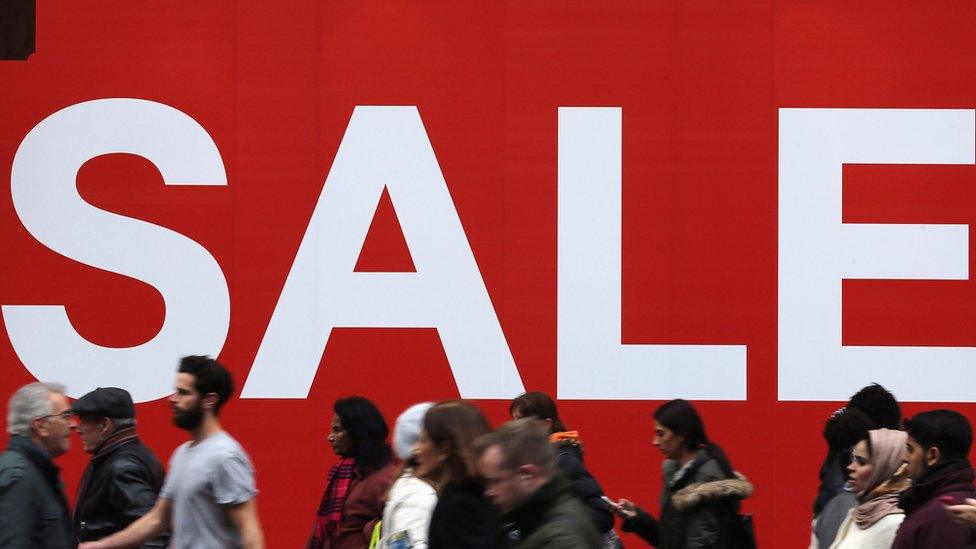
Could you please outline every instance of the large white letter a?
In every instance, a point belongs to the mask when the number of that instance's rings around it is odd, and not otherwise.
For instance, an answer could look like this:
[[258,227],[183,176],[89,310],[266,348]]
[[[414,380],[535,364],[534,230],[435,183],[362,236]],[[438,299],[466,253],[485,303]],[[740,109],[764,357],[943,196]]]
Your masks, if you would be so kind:
[[[356,107],[242,393],[245,398],[306,398],[332,327],[437,327],[462,398],[511,398],[524,389],[416,107]],[[387,186],[417,272],[353,272],[382,192]]]

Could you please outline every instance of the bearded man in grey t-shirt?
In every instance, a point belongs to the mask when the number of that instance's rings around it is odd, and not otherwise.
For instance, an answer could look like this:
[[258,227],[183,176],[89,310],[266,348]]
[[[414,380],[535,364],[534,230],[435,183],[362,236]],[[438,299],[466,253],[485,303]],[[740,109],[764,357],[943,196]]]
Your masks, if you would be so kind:
[[233,391],[232,377],[224,367],[209,357],[201,356],[183,357],[179,365],[174,394],[170,398],[174,423],[191,434],[191,440],[180,446],[172,455],[166,480],[155,505],[147,514],[122,531],[102,540],[79,545],[79,549],[110,549],[135,547],[169,528],[172,532],[171,549],[214,549],[223,548],[264,549],[263,535],[256,509],[256,493],[253,466],[243,448],[221,428],[217,414]]

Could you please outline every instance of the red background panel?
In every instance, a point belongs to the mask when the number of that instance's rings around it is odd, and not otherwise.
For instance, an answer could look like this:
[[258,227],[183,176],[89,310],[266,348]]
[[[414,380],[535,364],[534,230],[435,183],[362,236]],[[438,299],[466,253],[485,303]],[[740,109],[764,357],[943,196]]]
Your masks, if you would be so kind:
[[[227,187],[166,187],[150,162],[130,155],[110,155],[89,161],[77,176],[82,196],[97,207],[174,229],[205,246],[221,265],[231,290],[231,326],[221,357],[243,385],[355,105],[417,105],[525,387],[554,393],[556,385],[556,195],[557,107],[616,106],[623,108],[623,338],[626,343],[704,343],[748,345],[748,401],[700,403],[710,433],[758,488],[744,509],[755,514],[761,544],[770,548],[806,544],[819,464],[825,450],[819,431],[835,403],[777,401],[777,108],[786,107],[975,108],[974,7],[957,3],[865,2],[270,2],[140,3],[109,1],[38,5],[37,52],[26,62],[0,62],[0,254],[5,260],[0,286],[2,304],[65,304],[74,326],[91,341],[114,346],[133,345],[154,336],[166,314],[158,291],[137,281],[73,262],[41,246],[21,226],[10,201],[9,176],[13,157],[26,132],[51,113],[81,101],[110,97],[142,98],[171,105],[197,120],[214,138],[227,169]],[[457,397],[447,359],[434,329],[339,329],[332,333],[308,399],[235,400],[227,407],[223,423],[248,449],[258,469],[259,506],[270,547],[295,547],[305,541],[333,457],[325,441],[334,398],[359,392],[376,400],[390,421],[410,403]],[[970,281],[850,281],[843,283],[845,344],[976,345],[972,330],[976,290]],[[888,223],[974,223],[974,166],[847,166],[845,173],[844,221]],[[562,415],[585,439],[588,464],[612,497],[628,497],[657,511],[661,457],[651,445],[651,413],[659,402],[560,401]],[[391,203],[383,199],[357,269],[413,269]],[[165,400],[138,406],[142,435],[164,459],[186,435],[171,426]],[[0,329],[0,398],[31,380]],[[61,461],[70,493],[76,486],[86,459],[78,444]],[[506,418],[507,401],[480,402],[496,424]],[[916,402],[904,407],[907,415],[934,405]],[[972,417],[972,405],[953,405]]]

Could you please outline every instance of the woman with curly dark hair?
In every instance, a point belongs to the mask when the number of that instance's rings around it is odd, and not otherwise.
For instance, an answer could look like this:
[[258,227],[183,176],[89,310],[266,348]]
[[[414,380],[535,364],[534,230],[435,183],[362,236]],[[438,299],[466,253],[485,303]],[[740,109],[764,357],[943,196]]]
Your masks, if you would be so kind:
[[307,544],[307,549],[363,549],[368,548],[372,531],[382,516],[385,497],[395,476],[395,468],[391,461],[392,453],[386,442],[388,427],[380,412],[373,403],[363,397],[353,396],[337,400],[333,407],[334,414],[328,440],[339,460],[330,470],[326,489],[321,501],[311,536]]
[[496,549],[509,546],[499,512],[484,495],[484,484],[478,474],[473,446],[475,439],[491,431],[488,421],[479,409],[465,401],[446,401],[433,406],[426,414],[420,437],[412,452],[417,463],[416,474],[431,481],[438,493],[439,498],[430,521],[428,543],[428,549]]

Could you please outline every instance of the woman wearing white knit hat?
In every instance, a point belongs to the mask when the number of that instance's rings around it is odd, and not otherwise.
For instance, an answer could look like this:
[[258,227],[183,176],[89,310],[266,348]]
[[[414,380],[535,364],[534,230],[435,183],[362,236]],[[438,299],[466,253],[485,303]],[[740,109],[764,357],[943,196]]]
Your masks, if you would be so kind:
[[411,406],[398,417],[395,424],[393,436],[393,445],[395,453],[403,462],[403,468],[390,490],[384,510],[382,524],[382,534],[380,547],[392,549],[419,548],[427,547],[428,528],[432,514],[437,502],[437,492],[429,481],[414,474],[414,460],[410,452],[419,437],[425,415],[433,403],[425,402]]

